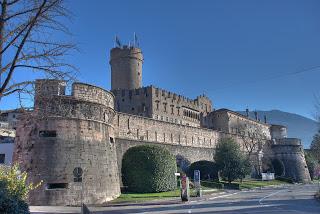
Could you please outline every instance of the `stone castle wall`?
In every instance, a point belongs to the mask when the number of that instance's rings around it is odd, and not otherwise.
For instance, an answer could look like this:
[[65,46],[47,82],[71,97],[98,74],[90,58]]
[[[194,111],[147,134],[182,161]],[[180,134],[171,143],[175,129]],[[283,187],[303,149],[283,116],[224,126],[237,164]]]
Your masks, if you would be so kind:
[[142,116],[173,123],[186,125],[195,127],[199,127],[204,124],[206,119],[205,117],[212,109],[212,104],[208,97],[203,96],[199,96],[194,100],[168,91],[150,86],[132,90],[127,89],[113,90],[116,102],[115,105],[115,109],[120,112]]
[[114,120],[114,125],[117,131],[118,129],[117,138],[141,141],[151,142],[155,142],[167,145],[167,144],[176,145],[196,147],[207,148],[214,148],[219,139],[223,137],[231,137],[231,135],[225,133],[219,132],[212,130],[188,126],[147,118],[123,113],[118,113]]
[[296,182],[310,182],[310,176],[305,159],[303,147],[300,139],[292,138],[286,138],[282,139],[277,139],[271,147],[272,151],[272,158],[280,160],[283,164],[285,169],[284,174],[285,177],[291,178]]
[[[15,153],[14,158],[16,162],[20,162],[22,169],[28,172],[30,181],[35,182],[43,181],[41,187],[31,192],[29,199],[30,204],[35,205],[79,205],[81,202],[81,183],[74,182],[73,169],[80,166],[84,171],[83,180],[83,192],[84,202],[88,204],[100,204],[110,200],[120,195],[120,184],[117,164],[116,161],[116,147],[114,141],[114,130],[112,123],[115,113],[113,109],[113,94],[93,86],[77,84],[74,87],[73,96],[63,96],[51,94],[50,96],[41,96],[41,92],[32,115],[26,115],[19,126],[17,132]],[[100,98],[105,99],[100,101]]]

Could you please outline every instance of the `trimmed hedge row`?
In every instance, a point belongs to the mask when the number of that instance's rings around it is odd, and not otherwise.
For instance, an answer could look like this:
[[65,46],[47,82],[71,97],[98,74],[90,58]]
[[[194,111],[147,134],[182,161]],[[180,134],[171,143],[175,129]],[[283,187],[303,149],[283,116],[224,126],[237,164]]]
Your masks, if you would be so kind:
[[176,181],[175,172],[177,171],[176,160],[174,156],[170,154],[170,152],[162,147],[154,145],[142,145],[133,147],[127,150],[123,157],[122,164],[122,174],[123,184],[127,187],[129,192],[145,193],[160,192],[174,190],[176,187]]

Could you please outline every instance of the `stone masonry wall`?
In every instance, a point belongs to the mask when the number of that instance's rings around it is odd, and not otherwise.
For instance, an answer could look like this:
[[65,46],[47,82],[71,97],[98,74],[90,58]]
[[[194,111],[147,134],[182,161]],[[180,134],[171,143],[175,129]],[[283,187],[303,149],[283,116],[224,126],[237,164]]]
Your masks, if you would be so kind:
[[[89,121],[73,119],[51,118],[49,120],[43,121],[39,121],[36,123],[26,120],[23,126],[18,127],[15,152],[15,162],[20,162],[21,169],[27,171],[29,175],[29,181],[36,183],[43,181],[42,185],[38,188],[32,191],[29,197],[29,203],[32,205],[77,205],[81,204],[81,194],[82,184],[74,181],[73,171],[75,167],[80,167],[84,170],[83,181],[83,193],[84,203],[91,204],[100,204],[119,196],[120,192],[118,169],[115,161],[117,158],[115,144],[109,141],[109,131],[111,127],[105,124],[94,121]],[[44,131],[54,131],[57,137],[49,136],[51,137],[40,135]],[[53,188],[55,184],[66,184],[64,186]]]
[[[35,111],[29,114],[24,115],[17,130],[17,136],[15,142],[15,149],[14,158],[15,162],[20,162],[22,170],[28,171],[29,176],[29,181],[36,183],[43,180],[41,187],[31,192],[29,199],[30,204],[35,205],[81,205],[81,183],[74,181],[73,171],[75,167],[81,167],[84,171],[82,183],[83,183],[83,197],[84,203],[91,204],[101,204],[119,196],[120,194],[120,183],[117,165],[116,148],[114,142],[114,129],[112,122],[116,112],[113,109],[114,101],[111,93],[97,87],[78,83],[73,85],[73,89],[72,96],[68,96],[56,94],[53,86],[48,89],[53,92],[49,94],[37,89]],[[41,80],[36,82],[41,85]],[[41,96],[46,93],[48,96]]]
[[311,179],[310,176],[305,159],[303,147],[300,139],[292,138],[286,138],[282,139],[277,139],[275,143],[272,146],[272,157],[280,160],[284,164],[285,172],[285,177],[291,178],[296,182],[310,182]]
[[116,134],[117,138],[150,142],[157,142],[162,144],[188,146],[194,147],[209,148],[214,148],[219,139],[223,137],[228,137],[230,135],[219,132],[212,130],[199,128],[188,126],[162,121],[122,113],[118,113],[114,120],[114,125],[116,130],[119,132]]

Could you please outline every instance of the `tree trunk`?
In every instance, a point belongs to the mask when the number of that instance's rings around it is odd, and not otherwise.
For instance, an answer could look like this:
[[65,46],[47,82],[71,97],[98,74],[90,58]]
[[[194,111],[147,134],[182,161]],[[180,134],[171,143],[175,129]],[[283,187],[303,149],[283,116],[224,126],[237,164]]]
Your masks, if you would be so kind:
[[[1,5],[0,24],[0,87],[2,84],[2,54],[1,54],[3,47],[3,39],[4,35],[5,21],[7,10],[7,0],[3,0],[3,3]],[[2,96],[0,94],[0,101]]]

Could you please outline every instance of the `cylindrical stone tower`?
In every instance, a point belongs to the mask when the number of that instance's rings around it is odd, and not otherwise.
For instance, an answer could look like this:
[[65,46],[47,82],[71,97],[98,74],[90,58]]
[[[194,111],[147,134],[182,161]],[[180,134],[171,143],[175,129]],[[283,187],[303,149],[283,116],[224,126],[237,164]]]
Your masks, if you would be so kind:
[[[66,96],[60,85],[65,85],[60,81],[37,80],[36,100],[34,112],[24,115],[17,129],[15,144],[14,161],[19,163],[22,170],[28,172],[28,181],[35,183],[42,181],[42,185],[30,192],[28,202],[32,205],[79,205],[83,202],[87,204],[101,204],[120,196],[120,186],[117,162],[114,129],[112,123],[115,115],[113,94],[98,87],[80,83],[73,83],[72,96]],[[47,85],[44,83],[53,83]]]
[[282,125],[271,125],[270,130],[272,140],[273,139],[282,139],[287,137],[287,127]]
[[285,177],[293,179],[293,181],[298,182],[307,183],[311,181],[310,176],[305,159],[303,147],[300,139],[292,138],[285,138],[281,139],[277,139],[275,144],[272,145],[273,157],[275,159],[276,159],[280,160],[283,164],[285,169],[284,170]]
[[122,89],[136,89],[142,87],[142,71],[143,57],[141,49],[134,47],[123,46],[122,48],[117,47],[112,49],[110,53],[111,77],[111,90]]

